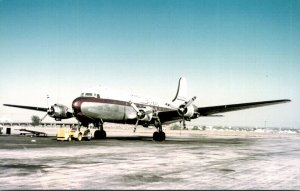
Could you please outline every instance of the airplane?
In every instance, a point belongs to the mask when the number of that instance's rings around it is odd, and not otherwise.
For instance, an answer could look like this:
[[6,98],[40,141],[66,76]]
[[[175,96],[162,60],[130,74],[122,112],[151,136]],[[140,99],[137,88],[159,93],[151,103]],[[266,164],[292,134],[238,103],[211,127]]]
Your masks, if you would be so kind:
[[103,124],[107,122],[123,124],[135,124],[134,131],[138,125],[142,125],[144,127],[155,126],[157,130],[153,134],[153,141],[163,141],[167,138],[161,126],[177,122],[182,122],[184,128],[186,128],[185,121],[189,121],[201,117],[219,117],[224,115],[219,115],[217,114],[228,112],[265,106],[289,102],[292,100],[286,99],[252,102],[204,107],[198,107],[192,103],[196,100],[196,96],[189,98],[187,90],[187,83],[185,77],[180,77],[178,83],[177,91],[175,96],[171,103],[159,102],[150,99],[127,93],[123,91],[117,91],[102,87],[101,86],[91,90],[81,93],[81,95],[73,100],[71,109],[64,105],[56,103],[49,108],[7,104],[2,105],[7,106],[46,112],[46,115],[41,119],[43,120],[47,115],[57,120],[67,119],[75,117],[82,126],[87,127],[92,123],[97,129],[94,133],[94,139],[106,139],[106,133]]

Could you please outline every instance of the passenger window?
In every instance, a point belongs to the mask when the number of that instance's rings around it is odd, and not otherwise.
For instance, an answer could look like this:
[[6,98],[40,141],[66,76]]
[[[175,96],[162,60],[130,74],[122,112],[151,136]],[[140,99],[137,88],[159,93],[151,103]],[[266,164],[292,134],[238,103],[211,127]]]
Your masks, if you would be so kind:
[[100,96],[101,95],[97,94],[97,98],[100,98]]

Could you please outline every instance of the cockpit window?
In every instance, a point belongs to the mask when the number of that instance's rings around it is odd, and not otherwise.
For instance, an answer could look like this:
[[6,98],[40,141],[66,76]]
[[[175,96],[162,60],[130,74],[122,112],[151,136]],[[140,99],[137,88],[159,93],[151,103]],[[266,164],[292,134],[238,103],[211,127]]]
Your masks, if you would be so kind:
[[81,96],[84,97],[91,97],[100,98],[100,95],[95,93],[81,93]]

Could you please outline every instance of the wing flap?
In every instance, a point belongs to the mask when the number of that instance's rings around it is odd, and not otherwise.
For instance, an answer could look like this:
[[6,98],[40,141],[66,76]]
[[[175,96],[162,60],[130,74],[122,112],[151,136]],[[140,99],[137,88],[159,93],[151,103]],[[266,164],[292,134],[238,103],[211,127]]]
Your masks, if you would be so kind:
[[174,122],[182,120],[182,118],[177,111],[178,110],[171,110],[167,111],[162,111],[158,113],[158,118],[159,116],[160,121],[162,124],[166,124],[170,122],[170,121],[173,122]]

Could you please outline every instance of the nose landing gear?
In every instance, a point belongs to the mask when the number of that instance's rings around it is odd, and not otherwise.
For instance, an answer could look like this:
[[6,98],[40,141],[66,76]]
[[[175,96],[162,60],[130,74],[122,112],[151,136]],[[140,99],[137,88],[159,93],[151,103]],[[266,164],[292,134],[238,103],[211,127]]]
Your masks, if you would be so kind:
[[94,133],[94,138],[97,139],[106,139],[106,131],[104,131],[103,126],[103,122],[102,120],[98,123],[93,124],[97,127],[98,127],[98,131],[97,129]]

